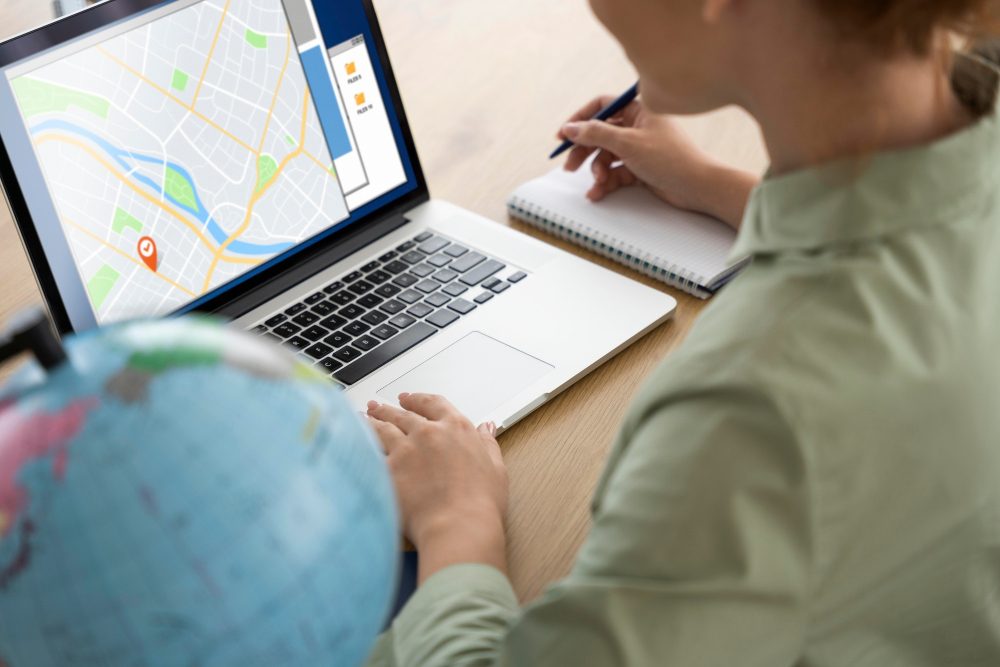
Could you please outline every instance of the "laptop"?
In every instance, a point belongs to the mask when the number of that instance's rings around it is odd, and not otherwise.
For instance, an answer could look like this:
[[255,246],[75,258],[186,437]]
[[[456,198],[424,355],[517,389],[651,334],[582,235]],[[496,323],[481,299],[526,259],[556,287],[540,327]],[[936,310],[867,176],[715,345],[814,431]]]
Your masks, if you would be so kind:
[[393,403],[402,391],[444,394],[472,420],[509,427],[672,315],[677,304],[671,297],[429,195],[371,0],[110,0],[0,44],[0,174],[9,205],[52,318],[61,333],[81,332],[131,319],[170,316],[197,311],[215,314],[267,341],[286,346],[337,384],[359,409],[370,399]]

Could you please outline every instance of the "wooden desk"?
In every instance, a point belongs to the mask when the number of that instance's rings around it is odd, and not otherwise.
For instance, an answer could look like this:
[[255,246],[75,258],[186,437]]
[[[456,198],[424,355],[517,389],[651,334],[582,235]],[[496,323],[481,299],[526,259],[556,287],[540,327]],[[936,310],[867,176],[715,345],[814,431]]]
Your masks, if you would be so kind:
[[[590,15],[586,2],[562,0],[505,0],[501,2],[458,0],[375,0],[432,194],[535,235],[532,229],[507,219],[504,200],[519,183],[552,168],[546,158],[560,122],[595,93],[618,93],[634,81],[634,74],[619,48]],[[652,333],[503,436],[502,443],[509,466],[512,489],[509,535],[511,576],[522,601],[534,598],[551,582],[567,573],[587,532],[590,497],[618,425],[637,387],[648,373],[683,339],[704,304],[593,255],[545,237],[560,246],[674,295],[680,303],[676,319]],[[748,169],[762,170],[766,160],[756,127],[743,113],[731,110],[683,121],[702,146],[718,156]],[[0,216],[0,318],[40,298],[6,210]],[[50,4],[39,0],[0,0],[0,30],[12,35],[45,18]]]

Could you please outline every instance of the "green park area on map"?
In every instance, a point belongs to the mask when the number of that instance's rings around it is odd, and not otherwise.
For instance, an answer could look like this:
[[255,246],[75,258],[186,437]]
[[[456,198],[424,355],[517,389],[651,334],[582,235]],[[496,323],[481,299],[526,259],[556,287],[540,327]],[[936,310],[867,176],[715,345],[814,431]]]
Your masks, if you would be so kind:
[[105,98],[27,77],[21,77],[11,82],[23,114],[28,117],[42,113],[65,112],[72,106],[106,119],[110,108],[110,102]]
[[266,36],[256,32],[248,28],[245,34],[246,41],[253,47],[259,49],[266,49],[268,41]]
[[164,190],[167,196],[175,200],[178,204],[191,210],[198,210],[198,206],[196,196],[191,182],[175,169],[167,165],[165,176]]
[[179,69],[175,69],[173,74],[172,83],[172,87],[179,92],[183,92],[186,90],[189,80],[189,75],[181,70]]
[[122,234],[126,228],[130,228],[140,234],[143,230],[143,224],[132,215],[120,208],[117,208],[115,214],[112,224],[112,230],[117,234]]
[[105,263],[90,280],[87,284],[87,290],[95,309],[99,310],[113,289],[120,277],[120,273],[110,266]]
[[255,192],[260,192],[264,187],[274,176],[278,169],[278,165],[275,159],[269,155],[262,155],[258,160],[258,180],[256,185]]

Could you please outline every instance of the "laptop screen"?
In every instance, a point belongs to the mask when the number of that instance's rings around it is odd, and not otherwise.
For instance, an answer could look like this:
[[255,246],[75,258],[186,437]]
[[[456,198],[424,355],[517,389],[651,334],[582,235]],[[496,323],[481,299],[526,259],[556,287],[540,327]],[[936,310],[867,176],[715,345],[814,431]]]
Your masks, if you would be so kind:
[[416,189],[417,184],[362,0],[173,0],[156,4],[4,67],[0,79],[0,132],[72,326],[81,330],[129,319],[185,312],[218,296]]

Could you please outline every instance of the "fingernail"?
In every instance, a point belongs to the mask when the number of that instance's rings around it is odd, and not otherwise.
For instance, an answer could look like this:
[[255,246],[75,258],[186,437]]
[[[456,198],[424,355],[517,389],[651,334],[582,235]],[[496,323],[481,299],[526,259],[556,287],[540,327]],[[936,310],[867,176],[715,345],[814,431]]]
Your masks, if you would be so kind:
[[399,399],[402,400],[407,398],[411,395],[407,392],[405,392],[400,394],[399,395]]
[[379,403],[373,400],[372,400],[368,402],[367,406],[369,410],[373,410],[378,408],[379,407]]
[[578,137],[580,133],[581,129],[580,124],[576,123],[568,123],[562,127],[563,133],[568,139],[572,140]]
[[490,422],[489,424],[489,428],[493,436],[496,436],[498,430],[497,426],[494,422]]

